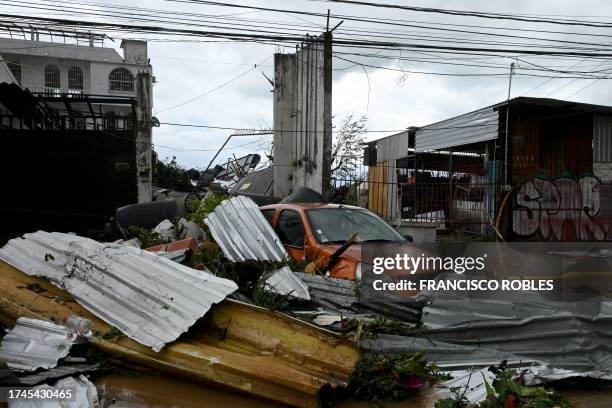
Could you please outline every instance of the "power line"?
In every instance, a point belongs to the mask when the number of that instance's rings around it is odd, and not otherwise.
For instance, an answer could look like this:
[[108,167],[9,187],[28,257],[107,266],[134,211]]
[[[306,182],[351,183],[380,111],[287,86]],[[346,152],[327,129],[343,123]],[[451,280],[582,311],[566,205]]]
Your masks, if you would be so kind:
[[[300,43],[304,41],[303,36],[287,35],[278,35],[254,33],[246,33],[230,31],[222,31],[200,30],[126,24],[65,19],[45,17],[27,17],[40,22],[49,22],[80,27],[95,27],[120,29],[130,31],[156,33],[160,33],[230,39],[240,41],[258,41],[263,40]],[[421,49],[445,51],[508,54],[545,55],[595,57],[599,58],[604,57],[612,58],[612,53],[601,54],[589,51],[570,51],[560,50],[556,51],[544,50],[515,49],[470,47],[459,47],[455,46],[392,42],[333,39],[333,44],[357,47],[383,49],[387,48],[404,49]],[[17,18],[9,14],[0,14],[0,16]]]
[[199,99],[212,93],[226,86],[249,73],[254,70],[258,68],[258,66],[264,63],[269,60],[273,56],[269,56],[249,69],[230,79],[207,91],[180,103],[158,111],[159,113],[174,109],[185,105]]
[[353,0],[322,0],[334,3],[340,3],[381,8],[400,9],[402,10],[429,13],[443,14],[457,16],[507,20],[527,22],[538,23],[543,23],[563,25],[584,26],[588,27],[605,28],[612,27],[612,23],[582,20],[526,17],[523,15],[504,13],[496,13],[480,12],[465,10],[459,10],[419,7],[385,3],[377,3]]

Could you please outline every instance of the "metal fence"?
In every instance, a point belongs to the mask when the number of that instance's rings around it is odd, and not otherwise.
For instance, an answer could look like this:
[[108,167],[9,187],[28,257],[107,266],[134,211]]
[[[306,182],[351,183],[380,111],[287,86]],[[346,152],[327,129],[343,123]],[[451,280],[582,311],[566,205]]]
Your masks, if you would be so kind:
[[485,142],[460,151],[439,151],[417,152],[412,149],[405,158],[394,160],[383,160],[366,165],[361,162],[345,166],[348,170],[332,173],[332,199],[337,202],[357,205],[368,208],[390,223],[397,225],[408,222],[437,223],[441,228],[460,229],[464,231],[484,235],[493,232],[487,225],[494,223],[495,197],[498,186],[497,179],[500,167],[487,159]]
[[493,236],[495,232],[493,225],[499,224],[500,230],[506,239],[521,241],[612,241],[612,184],[599,178],[594,171],[579,175],[564,174],[547,177],[540,175],[526,179],[517,177],[509,191],[502,189],[502,162],[488,160],[486,143],[463,151],[450,151],[410,152],[406,159],[379,161],[368,166],[360,162],[355,162],[342,172],[332,173],[332,201],[361,206],[371,210],[393,225],[418,222],[435,224],[440,228],[483,236]]

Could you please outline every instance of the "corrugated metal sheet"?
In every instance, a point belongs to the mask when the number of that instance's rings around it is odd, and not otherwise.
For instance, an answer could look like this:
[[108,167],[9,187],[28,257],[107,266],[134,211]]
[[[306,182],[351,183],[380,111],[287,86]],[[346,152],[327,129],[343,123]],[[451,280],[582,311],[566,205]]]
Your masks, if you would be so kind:
[[173,341],[207,312],[213,304],[220,302],[237,289],[237,285],[232,281],[201,272],[148,252],[133,247],[99,243],[90,239],[62,233],[50,233],[39,231],[10,241],[0,251],[0,259],[30,275],[46,277],[57,286],[67,290],[77,302],[100,318],[135,340],[158,351],[167,343]]
[[46,401],[42,399],[35,399],[13,400],[8,403],[9,408],[100,408],[96,386],[83,375],[81,375],[77,378],[73,377],[68,377],[60,380],[52,386],[46,384],[31,388],[34,392],[38,390],[62,390],[70,389],[73,394],[73,398],[62,401]]
[[264,169],[253,172],[240,180],[235,186],[230,189],[229,193],[233,195],[240,195],[245,194],[250,195],[273,196],[274,174],[274,167],[271,166]]
[[77,333],[64,326],[45,321],[22,317],[17,320],[16,326],[5,335],[0,346],[0,359],[6,361],[10,368],[17,371],[33,371],[39,368],[48,369],[57,366],[58,360],[67,356],[73,343],[77,340]]
[[273,292],[283,295],[290,295],[290,296],[305,300],[310,300],[310,295],[307,287],[295,273],[293,273],[289,267],[285,266],[272,272],[271,276],[265,281],[266,287]]
[[485,141],[494,139],[498,137],[499,117],[498,111],[491,107],[487,107],[461,116],[419,128],[416,132],[415,147],[417,151],[427,151],[448,148],[461,145]]
[[432,300],[430,305],[424,308],[422,321],[425,328],[415,332],[412,336],[380,335],[375,339],[365,340],[361,343],[364,349],[376,352],[407,352],[426,351],[429,360],[435,361],[442,371],[450,371],[452,375],[459,374],[459,378],[446,384],[453,387],[466,385],[470,370],[477,369],[471,374],[480,377],[474,384],[470,379],[470,400],[477,401],[484,396],[484,390],[479,370],[506,360],[516,367],[528,367],[530,382],[537,383],[571,377],[612,378],[612,344],[608,341],[612,333],[612,305],[608,302],[595,299],[590,302],[573,303],[549,302],[543,300],[540,294],[527,292],[498,294],[492,299],[470,299],[466,296],[439,292]]
[[[612,333],[612,302],[597,298],[582,302],[552,302],[544,298],[542,292],[500,292],[493,296],[471,295],[465,292],[448,292],[440,291],[430,296],[430,304],[423,309],[422,328],[407,336],[391,335],[379,335],[374,339],[366,339],[361,342],[362,348],[373,352],[426,352],[428,360],[435,362],[443,372],[450,372],[454,379],[440,385],[447,387],[462,387],[469,383],[467,395],[471,402],[477,402],[483,399],[486,393],[481,373],[485,373],[489,378],[486,368],[507,361],[509,367],[526,368],[529,383],[535,384],[570,377],[582,377],[612,379],[612,344],[608,341]],[[442,278],[450,279],[452,274]]]
[[248,260],[273,261],[281,262],[288,259],[288,254],[278,237],[255,203],[250,198],[239,196],[224,201],[204,220],[214,239],[228,259],[235,262]]
[[341,313],[381,314],[387,317],[406,322],[415,323],[420,320],[422,308],[428,301],[428,297],[417,297],[400,301],[390,295],[385,299],[382,294],[379,301],[360,301],[356,296],[357,292],[354,281],[304,273],[293,272],[307,285],[313,302],[327,311]]
[[612,116],[594,115],[593,118],[593,163],[608,163],[612,162]]

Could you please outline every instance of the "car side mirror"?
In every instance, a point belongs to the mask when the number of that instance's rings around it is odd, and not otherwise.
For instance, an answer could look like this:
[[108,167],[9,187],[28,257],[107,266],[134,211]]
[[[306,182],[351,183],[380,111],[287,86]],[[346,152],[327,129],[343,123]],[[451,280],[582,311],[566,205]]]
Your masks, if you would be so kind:
[[413,237],[410,235],[403,235],[404,238],[409,242],[413,242]]

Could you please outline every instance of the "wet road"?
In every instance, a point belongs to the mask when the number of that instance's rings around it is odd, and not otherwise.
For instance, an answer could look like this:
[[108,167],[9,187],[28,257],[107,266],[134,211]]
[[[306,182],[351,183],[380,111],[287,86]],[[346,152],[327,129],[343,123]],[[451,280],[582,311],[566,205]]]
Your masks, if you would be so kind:
[[[253,399],[240,395],[180,379],[136,372],[130,372],[108,375],[94,380],[97,386],[102,408],[111,407],[149,408],[160,407],[197,408],[204,406],[208,408],[242,407],[251,408],[274,407],[274,404]],[[566,385],[559,389],[565,396],[573,402],[576,408],[608,408],[612,406],[612,384],[583,381],[578,384]],[[385,404],[389,408],[431,408],[438,397],[428,390],[422,390],[421,394],[413,399],[395,403]],[[366,402],[343,401],[335,405],[339,408],[370,408],[370,404]]]

